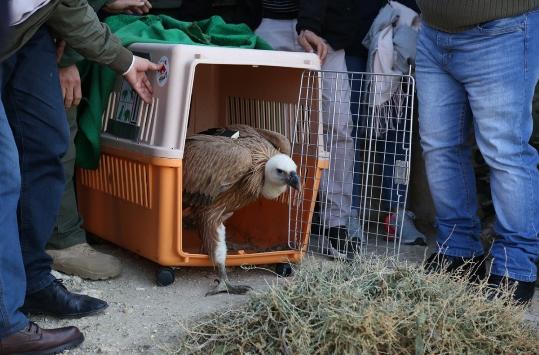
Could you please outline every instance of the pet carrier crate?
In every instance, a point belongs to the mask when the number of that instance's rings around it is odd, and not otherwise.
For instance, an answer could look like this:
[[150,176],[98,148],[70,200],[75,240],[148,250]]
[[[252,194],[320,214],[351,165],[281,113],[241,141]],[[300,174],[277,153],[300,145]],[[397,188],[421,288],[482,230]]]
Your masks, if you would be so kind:
[[[288,137],[294,145],[292,156],[301,171],[303,188],[300,193],[288,192],[275,201],[262,199],[239,211],[226,221],[229,252],[225,264],[232,266],[247,264],[281,264],[300,261],[306,248],[292,248],[288,247],[289,225],[289,205],[302,204],[302,208],[292,210],[302,215],[294,217],[307,221],[312,218],[314,203],[310,206],[301,201],[314,201],[321,173],[327,163],[317,151],[323,148],[316,142],[319,132],[316,113],[310,119],[308,128],[295,119],[297,112],[305,109],[297,106],[298,91],[301,86],[302,74],[305,70],[318,70],[320,65],[317,56],[313,54],[184,45],[134,44],[129,49],[155,62],[164,64],[164,69],[151,78],[155,93],[151,104],[144,104],[120,76],[111,94],[102,117],[101,152],[100,164],[97,170],[80,169],[77,174],[77,184],[79,207],[87,231],[153,261],[162,266],[158,272],[158,283],[167,284],[174,280],[174,274],[169,267],[188,266],[213,266],[207,254],[202,253],[201,241],[196,230],[189,229],[182,223],[182,159],[186,136],[212,128],[241,123],[278,132]],[[309,228],[306,223],[295,237],[306,247],[309,236]],[[309,152],[308,156],[300,158],[302,152]]]
[[[323,172],[319,193],[306,195],[300,203],[290,206],[290,220],[289,243],[292,248],[302,249],[306,247],[313,253],[331,256],[348,257],[358,254],[370,253],[399,256],[404,226],[408,223],[409,229],[411,222],[409,212],[405,211],[410,171],[411,144],[415,83],[412,75],[388,75],[369,73],[350,73],[311,70],[305,72],[302,78],[298,106],[306,108],[298,113],[295,126],[304,126],[307,132],[310,125],[317,125],[319,121],[310,121],[315,117],[323,122],[323,131],[318,140],[310,142],[294,140],[294,151],[300,151],[300,166],[304,169],[310,165],[306,161],[316,162],[317,157],[310,156],[310,152],[304,150],[320,141],[324,143],[324,151],[330,152],[329,168]],[[312,220],[303,218],[315,203],[317,207]],[[306,226],[311,226],[312,234],[309,239],[303,238],[302,234]],[[406,244],[423,244],[424,239],[405,240]],[[320,150],[309,149],[317,154]],[[407,234],[406,238],[416,238]]]

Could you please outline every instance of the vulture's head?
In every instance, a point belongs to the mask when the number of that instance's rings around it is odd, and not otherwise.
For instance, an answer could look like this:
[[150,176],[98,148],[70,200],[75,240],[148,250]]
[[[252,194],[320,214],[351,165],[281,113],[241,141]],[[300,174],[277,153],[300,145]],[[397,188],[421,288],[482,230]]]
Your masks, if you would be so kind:
[[265,167],[265,176],[263,189],[262,193],[264,197],[271,199],[277,198],[282,193],[286,190],[288,186],[298,190],[300,189],[300,180],[297,174],[297,167],[293,160],[288,156],[284,154],[277,154],[268,160]]

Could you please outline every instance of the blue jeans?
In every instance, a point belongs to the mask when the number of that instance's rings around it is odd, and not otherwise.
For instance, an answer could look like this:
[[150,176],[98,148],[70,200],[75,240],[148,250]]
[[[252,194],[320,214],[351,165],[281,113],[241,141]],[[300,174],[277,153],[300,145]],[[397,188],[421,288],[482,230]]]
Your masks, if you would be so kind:
[[[375,138],[376,166],[380,168],[382,177],[381,208],[385,211],[393,211],[405,204],[404,198],[406,190],[405,184],[395,184],[393,168],[398,160],[405,160],[405,152],[402,145],[407,131],[411,128],[406,126],[406,120],[399,120],[394,127],[388,129],[383,136]],[[361,102],[366,102],[365,94],[366,86],[364,73],[366,69],[367,58],[359,56],[346,55],[346,63],[349,74],[351,89],[350,109],[352,114],[353,127],[352,136],[354,140],[354,180],[353,190],[352,207],[359,210],[362,206],[359,198],[362,194],[360,185],[361,179],[361,165],[362,155],[365,150],[362,141],[366,135],[365,131],[369,122],[369,108]]]
[[470,257],[484,254],[480,238],[480,222],[478,218],[475,179],[472,166],[470,137],[474,134],[478,147],[490,168],[490,183],[497,220],[495,227],[497,238],[490,252],[494,259],[491,273],[522,281],[535,281],[537,273],[535,264],[539,251],[539,191],[538,152],[528,144],[532,131],[531,101],[539,75],[539,10],[519,16],[492,21],[460,33],[444,33],[423,24],[418,38],[416,75],[419,101],[420,132],[428,179],[436,210],[438,233],[437,239],[439,252],[452,256]]
[[[7,181],[0,185],[0,238],[2,245],[0,252],[2,263],[0,267],[0,308],[2,322],[0,330],[0,335],[8,334],[18,327],[23,319],[16,309],[23,304],[24,295],[38,291],[48,286],[54,278],[50,273],[52,260],[45,252],[44,248],[52,232],[64,187],[64,182],[61,158],[67,150],[69,134],[58,76],[54,44],[47,30],[43,27],[16,53],[1,64],[3,75],[1,90],[2,100],[11,130],[7,128],[4,117],[0,121],[0,148],[7,153],[2,156],[0,167],[8,173],[1,172],[1,179]],[[26,280],[21,270],[21,261],[24,265]],[[17,162],[13,139],[19,154]],[[19,241],[16,237],[17,231],[15,222],[18,223]]]
[[21,253],[16,213],[20,189],[20,175],[17,149],[12,132],[9,126],[2,101],[0,100],[0,219],[0,338],[24,328],[28,322],[26,318],[18,309],[23,303],[26,288],[24,267]]

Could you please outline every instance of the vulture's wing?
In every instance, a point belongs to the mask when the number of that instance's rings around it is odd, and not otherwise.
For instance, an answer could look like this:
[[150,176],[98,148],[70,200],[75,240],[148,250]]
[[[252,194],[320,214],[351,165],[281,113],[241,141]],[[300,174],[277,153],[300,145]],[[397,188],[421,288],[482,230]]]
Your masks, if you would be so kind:
[[217,196],[227,190],[249,172],[252,166],[251,152],[247,149],[235,143],[233,139],[227,137],[203,135],[195,135],[187,138],[186,143],[183,164],[183,175],[184,203],[189,207],[206,205],[212,203]]
[[271,144],[283,154],[290,155],[291,151],[291,144],[288,138],[281,134],[273,131],[262,129],[256,129],[258,133],[271,143]]
[[272,145],[282,153],[290,156],[291,150],[291,145],[289,139],[283,135],[279,133],[272,131],[264,129],[258,128],[254,128],[250,126],[238,124],[227,127],[229,129],[234,129],[240,131],[240,137],[263,137]]

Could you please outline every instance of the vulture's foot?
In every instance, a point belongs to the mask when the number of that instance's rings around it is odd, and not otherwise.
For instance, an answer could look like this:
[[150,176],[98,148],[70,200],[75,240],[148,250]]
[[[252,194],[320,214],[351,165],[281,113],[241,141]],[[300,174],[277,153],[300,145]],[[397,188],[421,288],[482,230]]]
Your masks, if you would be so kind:
[[216,280],[217,284],[213,289],[207,292],[205,296],[210,296],[223,293],[242,295],[253,289],[251,286],[245,285],[234,285],[227,281]]
[[225,284],[228,290],[228,293],[232,294],[236,294],[241,295],[246,293],[252,289],[253,288],[248,285],[235,285],[231,284],[227,281],[225,281]]

